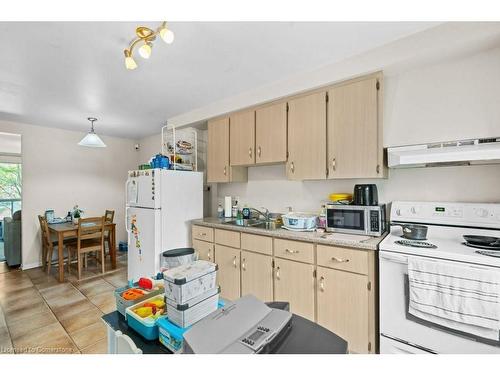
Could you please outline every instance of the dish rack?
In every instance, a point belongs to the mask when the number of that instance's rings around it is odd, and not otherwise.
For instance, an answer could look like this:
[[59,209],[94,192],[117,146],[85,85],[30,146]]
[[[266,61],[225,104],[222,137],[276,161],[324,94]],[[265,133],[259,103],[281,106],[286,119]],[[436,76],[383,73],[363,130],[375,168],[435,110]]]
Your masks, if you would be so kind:
[[162,139],[162,154],[168,157],[171,162],[170,169],[174,170],[193,171],[198,171],[198,146],[197,131],[191,128],[179,129],[165,125],[162,129],[161,135]]

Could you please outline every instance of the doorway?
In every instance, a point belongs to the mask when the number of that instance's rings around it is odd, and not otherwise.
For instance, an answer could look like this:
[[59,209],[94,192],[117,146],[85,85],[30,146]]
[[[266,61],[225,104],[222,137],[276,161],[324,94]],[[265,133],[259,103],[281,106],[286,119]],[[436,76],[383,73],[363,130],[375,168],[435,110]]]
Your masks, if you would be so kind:
[[21,213],[22,205],[22,175],[21,152],[21,135],[8,133],[0,133],[0,262],[6,262],[9,267],[19,266],[21,264],[22,244],[22,234],[21,229],[22,217]]

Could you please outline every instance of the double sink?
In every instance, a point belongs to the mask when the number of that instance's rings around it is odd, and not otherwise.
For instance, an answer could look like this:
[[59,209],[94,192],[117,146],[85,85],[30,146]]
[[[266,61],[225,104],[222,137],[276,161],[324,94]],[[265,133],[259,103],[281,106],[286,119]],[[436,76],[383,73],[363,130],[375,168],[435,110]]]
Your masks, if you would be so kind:
[[242,219],[240,220],[234,220],[224,221],[223,223],[227,225],[235,226],[240,227],[248,227],[264,229],[269,230],[276,230],[281,228],[281,224],[277,224],[275,221],[271,220],[265,221],[267,220],[253,219]]

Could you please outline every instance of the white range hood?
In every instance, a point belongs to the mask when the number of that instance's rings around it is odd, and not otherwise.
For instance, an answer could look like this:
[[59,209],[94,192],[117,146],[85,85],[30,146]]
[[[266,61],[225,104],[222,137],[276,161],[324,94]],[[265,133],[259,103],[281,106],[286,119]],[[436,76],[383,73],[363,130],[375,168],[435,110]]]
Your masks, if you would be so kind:
[[393,147],[388,147],[387,151],[389,168],[431,167],[440,166],[464,165],[487,164],[491,164],[500,163],[500,138],[484,138],[482,139],[473,139],[457,141],[405,146]]

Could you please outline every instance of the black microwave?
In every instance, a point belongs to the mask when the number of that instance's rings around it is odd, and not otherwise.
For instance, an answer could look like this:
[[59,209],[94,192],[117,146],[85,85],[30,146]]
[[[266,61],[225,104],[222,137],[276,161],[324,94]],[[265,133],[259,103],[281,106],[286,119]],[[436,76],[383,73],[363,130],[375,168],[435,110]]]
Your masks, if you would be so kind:
[[326,231],[344,233],[365,235],[374,236],[381,236],[386,230],[386,205],[384,204],[373,206],[341,205],[343,204],[328,204],[326,207]]

